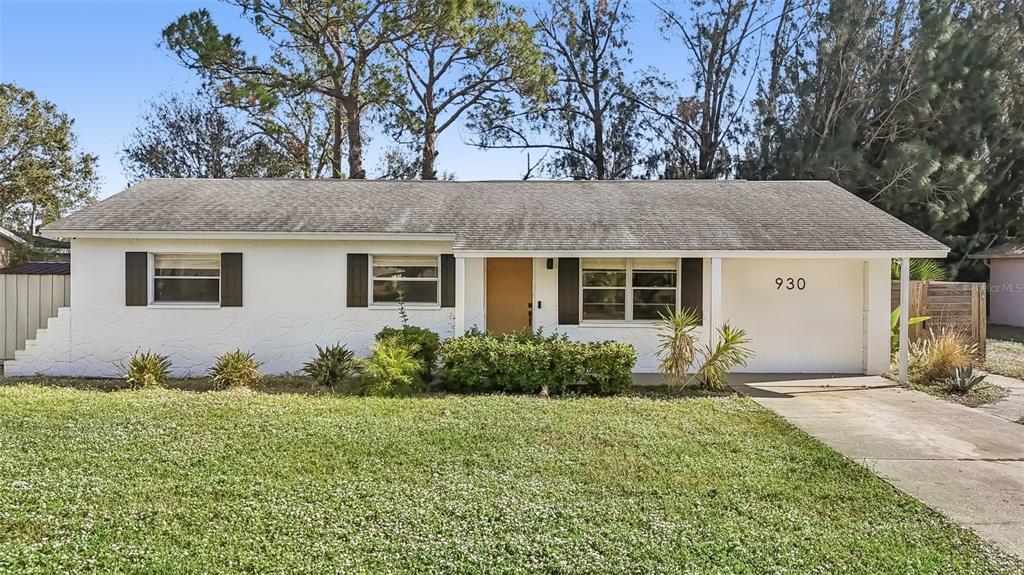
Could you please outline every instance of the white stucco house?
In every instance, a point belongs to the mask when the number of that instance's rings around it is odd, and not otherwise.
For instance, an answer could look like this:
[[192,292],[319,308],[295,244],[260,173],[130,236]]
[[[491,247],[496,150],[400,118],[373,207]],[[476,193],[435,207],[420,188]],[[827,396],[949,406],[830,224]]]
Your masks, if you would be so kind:
[[639,372],[656,371],[657,319],[659,309],[689,307],[701,310],[704,338],[712,337],[713,327],[727,321],[748,331],[756,357],[746,369],[753,372],[880,373],[889,366],[890,259],[945,257],[947,247],[828,182],[667,181],[593,182],[473,182],[161,179],[146,181],[46,227],[43,234],[72,241],[72,307],[63,309],[5,368],[6,375],[114,376],[114,364],[140,348],[169,355],[176,375],[202,375],[218,354],[237,348],[253,351],[269,373],[297,371],[320,346],[339,342],[364,355],[380,327],[399,324],[396,293],[403,291],[412,323],[452,336],[474,326],[491,332],[533,328],[586,340],[621,340],[637,347]]

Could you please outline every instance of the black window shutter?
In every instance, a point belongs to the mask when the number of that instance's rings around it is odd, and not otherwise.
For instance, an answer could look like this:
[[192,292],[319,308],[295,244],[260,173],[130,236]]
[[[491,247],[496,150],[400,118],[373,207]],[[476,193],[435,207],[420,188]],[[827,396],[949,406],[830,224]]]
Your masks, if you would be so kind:
[[368,307],[368,254],[363,254],[349,253],[347,256],[347,307]]
[[125,252],[125,288],[126,306],[148,306],[148,291],[147,287],[148,269],[148,252]]
[[221,253],[221,307],[241,307],[243,302],[242,265],[242,253]]
[[696,310],[699,318],[702,322],[703,316],[703,259],[699,258],[681,258],[681,297],[680,308]]
[[558,258],[558,324],[563,325],[579,325],[580,312],[579,307],[579,294],[580,290],[579,279],[579,268],[580,262],[578,258]]
[[455,259],[453,254],[442,254],[440,260],[440,307],[455,307],[456,290],[455,279]]

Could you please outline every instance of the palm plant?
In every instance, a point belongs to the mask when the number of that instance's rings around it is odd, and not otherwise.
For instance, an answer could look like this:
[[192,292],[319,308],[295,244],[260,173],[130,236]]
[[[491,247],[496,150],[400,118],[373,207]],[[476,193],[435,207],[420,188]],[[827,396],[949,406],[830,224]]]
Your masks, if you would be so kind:
[[733,368],[737,366],[745,366],[754,355],[752,351],[747,346],[750,342],[744,329],[733,328],[727,322],[717,330],[718,336],[716,343],[706,345],[704,353],[704,361],[697,374],[705,388],[718,391],[726,389],[726,378]]
[[671,311],[661,314],[661,318],[658,335],[660,342],[658,355],[660,359],[659,369],[665,376],[670,385],[676,384],[685,385],[687,381],[687,373],[696,356],[695,333],[700,324],[700,316],[696,310],[690,309],[684,309],[678,312]]
[[[910,262],[910,279],[916,281],[943,281],[947,279],[948,275],[948,271],[939,263],[932,259],[912,259]],[[900,260],[893,259],[891,265],[891,276],[893,280],[898,280],[901,276],[901,267]]]

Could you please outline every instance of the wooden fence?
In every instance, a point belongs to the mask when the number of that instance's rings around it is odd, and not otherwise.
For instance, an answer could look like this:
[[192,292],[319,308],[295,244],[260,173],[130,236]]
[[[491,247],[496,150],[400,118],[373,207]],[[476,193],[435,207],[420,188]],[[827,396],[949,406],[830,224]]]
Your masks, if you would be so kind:
[[[948,328],[958,330],[968,337],[977,347],[981,360],[985,359],[987,332],[987,288],[985,283],[965,282],[911,281],[909,293],[909,317],[926,316],[932,318],[925,322],[910,326],[910,340],[918,339],[927,334],[929,330],[936,331]],[[891,293],[892,309],[898,308],[900,283],[893,280]]]
[[26,339],[33,339],[38,329],[46,327],[48,318],[57,316],[58,308],[70,305],[70,275],[54,275],[20,274],[0,274],[0,302],[4,302],[0,309],[0,348],[3,360],[13,359],[16,350],[24,350]]

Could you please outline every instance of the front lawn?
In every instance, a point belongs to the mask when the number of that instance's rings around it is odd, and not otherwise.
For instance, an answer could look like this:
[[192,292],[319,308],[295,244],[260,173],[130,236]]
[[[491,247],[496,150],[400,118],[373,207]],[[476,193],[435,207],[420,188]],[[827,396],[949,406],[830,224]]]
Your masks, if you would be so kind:
[[417,573],[1023,573],[1023,564],[991,551],[975,537],[745,398],[667,399],[644,397],[566,399],[496,396],[434,396],[399,399],[237,391],[203,392],[163,389],[136,392],[27,385],[0,385],[0,572],[200,573],[204,572]]

